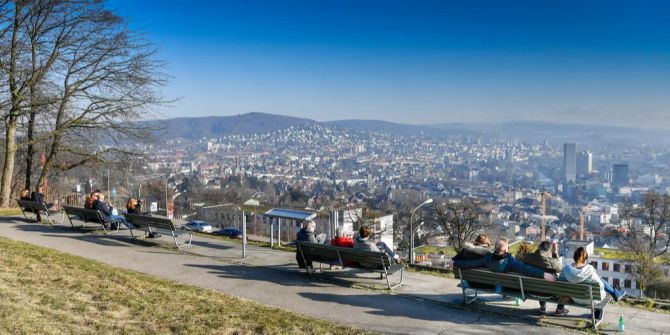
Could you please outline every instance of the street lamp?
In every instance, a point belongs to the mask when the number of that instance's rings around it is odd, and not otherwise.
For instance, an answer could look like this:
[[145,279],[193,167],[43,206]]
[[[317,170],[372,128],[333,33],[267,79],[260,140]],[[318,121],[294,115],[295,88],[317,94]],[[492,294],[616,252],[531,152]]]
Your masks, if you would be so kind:
[[420,208],[425,205],[431,204],[434,200],[431,198],[425,201],[415,208],[412,212],[410,219],[410,245],[409,252],[410,264],[414,264],[414,232],[413,221],[413,217],[416,211]]

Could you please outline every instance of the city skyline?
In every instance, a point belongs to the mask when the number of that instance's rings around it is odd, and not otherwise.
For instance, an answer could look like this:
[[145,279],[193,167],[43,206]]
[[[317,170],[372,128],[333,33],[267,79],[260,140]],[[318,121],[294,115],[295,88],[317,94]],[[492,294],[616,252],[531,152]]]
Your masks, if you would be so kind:
[[670,103],[663,93],[670,85],[668,54],[667,4],[660,2],[639,4],[592,2],[563,2],[560,7],[528,2],[500,5],[485,2],[466,4],[435,2],[411,4],[376,2],[301,2],[189,3],[188,10],[198,12],[198,16],[183,16],[184,6],[179,2],[137,2],[118,0],[112,3],[121,15],[130,16],[130,25],[143,31],[161,47],[161,58],[168,62],[167,70],[173,77],[165,90],[168,96],[182,99],[160,110],[164,117],[222,115],[235,115],[254,111],[323,120],[350,119],[374,119],[413,124],[523,120],[614,125],[669,129],[670,125],[666,120]]

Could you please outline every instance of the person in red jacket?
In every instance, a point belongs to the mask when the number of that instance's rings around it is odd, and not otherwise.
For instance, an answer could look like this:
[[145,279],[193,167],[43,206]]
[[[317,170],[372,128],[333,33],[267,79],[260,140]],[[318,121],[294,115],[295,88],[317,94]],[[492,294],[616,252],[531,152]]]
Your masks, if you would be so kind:
[[[338,227],[336,230],[336,237],[330,241],[331,246],[334,246],[348,248],[353,248],[353,237],[352,239],[353,233],[349,231],[342,227]],[[353,262],[349,261],[345,261],[344,264],[345,267],[353,266],[357,265]]]
[[352,233],[346,230],[342,227],[338,227],[336,230],[336,236],[335,238],[331,240],[331,246],[345,247],[349,248],[353,248],[353,242]]

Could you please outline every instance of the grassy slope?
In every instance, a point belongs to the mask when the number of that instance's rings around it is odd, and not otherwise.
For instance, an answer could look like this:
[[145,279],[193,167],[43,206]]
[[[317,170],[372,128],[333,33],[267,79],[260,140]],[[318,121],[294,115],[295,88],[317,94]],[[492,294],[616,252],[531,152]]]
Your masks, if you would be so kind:
[[93,334],[119,333],[242,334],[256,333],[357,334],[361,331],[314,319],[283,310],[225,295],[219,292],[197,288],[118,268],[48,249],[6,239],[0,237],[0,329],[0,333],[25,333],[58,334],[62,333]]

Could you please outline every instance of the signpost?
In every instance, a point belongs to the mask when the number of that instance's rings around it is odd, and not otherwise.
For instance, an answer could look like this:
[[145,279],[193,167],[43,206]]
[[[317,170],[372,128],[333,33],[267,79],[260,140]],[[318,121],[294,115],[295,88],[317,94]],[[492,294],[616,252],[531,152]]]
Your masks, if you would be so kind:
[[243,244],[243,248],[242,257],[245,258],[246,256],[247,236],[247,231],[246,216],[244,211],[242,211],[242,226]]

